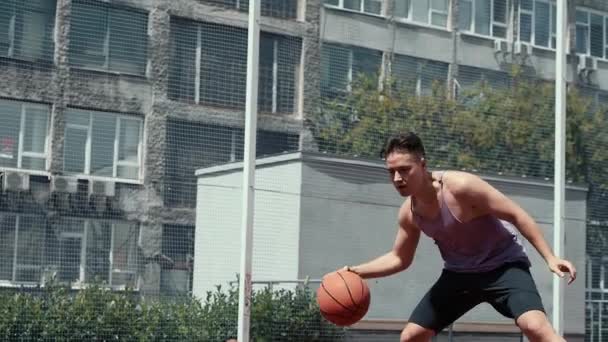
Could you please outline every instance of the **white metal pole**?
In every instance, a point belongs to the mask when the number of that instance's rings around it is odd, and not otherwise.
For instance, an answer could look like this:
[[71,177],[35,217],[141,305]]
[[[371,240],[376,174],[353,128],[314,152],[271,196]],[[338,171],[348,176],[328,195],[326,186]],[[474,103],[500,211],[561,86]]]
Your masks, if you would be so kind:
[[254,197],[257,117],[258,79],[259,57],[259,32],[260,0],[250,0],[249,7],[247,71],[244,150],[243,177],[243,187],[241,233],[241,254],[239,287],[238,342],[249,342],[250,336],[251,289],[252,249],[253,229]]
[[[567,0],[557,0],[556,55],[555,100],[555,153],[554,176],[554,223],[553,242],[555,255],[560,258],[564,258],[564,240],[565,234],[564,230],[565,174],[566,106],[566,62],[567,24]],[[564,320],[563,307],[563,283],[559,277],[553,276],[552,321],[554,328],[560,336],[563,336],[564,330],[563,324]]]

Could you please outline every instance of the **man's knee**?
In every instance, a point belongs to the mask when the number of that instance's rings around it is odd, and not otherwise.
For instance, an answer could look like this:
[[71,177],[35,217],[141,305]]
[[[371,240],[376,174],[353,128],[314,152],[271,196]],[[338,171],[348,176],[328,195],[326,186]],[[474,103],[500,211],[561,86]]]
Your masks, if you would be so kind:
[[434,331],[423,327],[413,323],[408,323],[405,328],[402,332],[400,338],[400,342],[423,342],[430,341],[434,335]]
[[539,311],[530,311],[521,315],[517,320],[517,324],[524,334],[529,338],[535,340],[541,341],[556,335],[551,325],[546,316],[543,312]]

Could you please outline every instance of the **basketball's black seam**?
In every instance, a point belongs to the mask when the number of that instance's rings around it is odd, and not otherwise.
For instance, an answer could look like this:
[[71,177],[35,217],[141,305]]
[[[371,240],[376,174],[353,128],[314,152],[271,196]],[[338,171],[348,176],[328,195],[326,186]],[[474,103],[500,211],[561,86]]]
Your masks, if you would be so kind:
[[353,304],[357,309],[355,312],[355,313],[358,312],[359,308],[359,306],[355,301],[353,297],[349,287],[348,284],[340,272],[337,273],[343,281]]
[[363,278],[358,278],[360,279],[361,287],[361,298],[364,298],[365,290],[365,284],[363,280]]
[[356,309],[355,311],[354,311],[349,308],[343,304],[338,300],[325,288],[324,284],[321,284],[321,286],[326,293],[337,303],[345,309],[351,312],[352,313],[357,313]]

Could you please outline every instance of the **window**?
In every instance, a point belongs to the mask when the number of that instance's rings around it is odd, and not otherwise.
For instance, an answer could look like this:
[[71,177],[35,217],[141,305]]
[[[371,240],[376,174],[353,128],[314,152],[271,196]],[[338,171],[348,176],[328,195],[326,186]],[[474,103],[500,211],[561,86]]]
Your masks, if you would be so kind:
[[576,10],[576,52],[582,54],[602,58],[608,58],[608,43],[606,35],[608,35],[608,17],[595,12],[591,12],[583,10]]
[[608,256],[596,257],[598,256],[592,257],[588,255],[587,258],[587,275],[586,284],[587,290],[599,290],[608,293]]
[[139,75],[144,75],[147,62],[147,30],[148,18],[146,13],[121,7],[112,7],[106,3],[89,0],[78,0],[73,2],[72,9],[69,52],[70,64],[77,67]]
[[380,66],[382,61],[382,52],[363,48],[325,43],[322,48],[321,53],[321,92],[323,96],[332,97],[342,95],[346,92],[350,91],[352,82],[362,75],[377,77],[380,70]]
[[264,112],[277,113],[290,113],[294,111],[295,101],[295,85],[297,69],[299,65],[299,50],[297,46],[291,42],[292,38],[271,34],[266,34],[260,42],[259,67],[259,85],[258,89],[259,105],[259,110]]
[[142,119],[135,117],[111,113],[87,111],[74,109],[69,109],[66,114],[66,121],[64,151],[64,171],[71,173],[129,179],[139,179],[142,151]]
[[[214,125],[178,120],[169,120],[167,127],[167,155],[165,181],[165,195],[164,200],[166,205],[174,207],[194,207],[196,203],[196,183],[195,170],[213,165],[243,160],[244,132],[242,128]],[[258,156],[283,152],[298,150],[299,138],[297,134],[259,130],[257,136],[257,147],[256,152]]]
[[44,255],[44,228],[46,224],[44,216],[30,216],[10,214],[0,214],[0,280],[15,282],[39,282],[42,276]]
[[447,27],[449,11],[449,0],[418,0],[414,1],[404,0],[397,0],[395,6],[395,15],[409,20],[441,27]]
[[605,43],[605,58],[608,58],[608,17],[607,15],[605,22],[605,29],[604,33],[605,40],[604,45]]
[[55,1],[51,0],[33,0],[29,1],[15,0],[4,0],[0,2],[0,56],[33,61],[41,60],[52,61],[54,47],[53,36],[55,17]]
[[55,223],[49,225],[45,216],[8,214],[0,214],[0,280],[19,283],[40,283],[55,276],[57,280],[67,283],[101,282],[115,286],[127,286],[135,287],[138,263],[138,247],[139,229],[138,225],[127,222],[77,219],[60,219]]
[[[91,275],[102,278],[107,273],[101,272],[104,270],[95,271],[94,266],[105,265],[108,255],[110,268],[108,272],[108,277],[107,284],[114,286],[125,286],[136,287],[137,277],[137,270],[139,262],[138,246],[137,244],[139,237],[139,228],[137,224],[122,222],[89,221],[88,226],[91,231],[87,242],[91,246],[87,266],[90,271],[87,281],[91,280]],[[108,241],[99,239],[109,235],[110,246],[106,251],[98,248],[100,241]]]
[[67,219],[62,219],[52,227],[52,232],[45,243],[48,257],[48,263],[47,268],[55,272],[60,282],[69,283],[101,282],[113,286],[136,286],[136,277],[138,261],[137,241],[139,237],[139,229],[138,225],[125,222],[117,222],[97,220]]
[[488,86],[494,89],[507,89],[512,87],[512,76],[505,72],[486,69],[463,65],[459,66],[458,83],[464,89],[473,89],[477,91],[481,85]]
[[161,292],[166,295],[188,294],[192,289],[194,252],[194,234],[195,230],[193,226],[169,225],[163,225],[162,250],[162,254],[172,261],[164,265],[161,274]]
[[576,10],[576,50],[578,53],[587,54],[589,53],[589,13],[584,11]]
[[382,11],[382,0],[325,0],[325,4],[331,5],[346,9],[367,13],[380,15]]
[[49,107],[44,105],[11,101],[6,101],[0,100],[0,121],[3,123],[0,126],[0,167],[15,168],[33,170],[45,170],[48,156]]
[[392,77],[399,87],[405,87],[414,90],[417,95],[430,95],[434,86],[446,86],[449,64],[440,62],[422,59],[414,57],[402,55],[395,55],[392,67]]
[[507,0],[461,0],[459,4],[459,27],[462,31],[502,38],[506,38],[507,30]]
[[520,2],[519,27],[519,41],[530,43],[536,46],[556,49],[556,25],[557,11],[555,3],[543,0],[523,0]]
[[[269,16],[281,18],[297,18],[297,12],[298,0],[261,0],[261,16]],[[246,12],[248,11],[249,5],[249,0],[202,0],[205,2],[210,4],[217,5],[227,8],[231,8]]]
[[[169,96],[173,99],[214,106],[244,109],[246,96],[247,31],[243,29],[208,23],[200,23],[172,18],[171,26],[172,46],[169,81]],[[260,41],[260,58],[258,103],[260,112],[275,113],[292,113],[295,108],[295,82],[300,60],[301,38],[262,33]]]

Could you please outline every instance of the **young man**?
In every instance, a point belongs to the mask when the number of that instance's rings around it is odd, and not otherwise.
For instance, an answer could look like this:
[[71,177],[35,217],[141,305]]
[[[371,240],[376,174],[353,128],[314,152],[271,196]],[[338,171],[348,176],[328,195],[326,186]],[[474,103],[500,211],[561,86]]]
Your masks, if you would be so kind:
[[515,228],[530,242],[545,260],[549,269],[560,277],[569,272],[569,284],[576,279],[576,270],[570,262],[556,257],[544,239],[541,231],[532,218],[519,206],[496,189],[475,175],[459,171],[429,172],[426,165],[425,152],[422,141],[413,133],[394,135],[387,142],[382,152],[392,181],[399,194],[407,198],[401,207],[398,216],[399,228],[393,248],[386,254],[364,264],[344,268],[365,278],[384,277],[407,269],[413,261],[421,231],[434,239],[445,262],[445,267],[439,278],[417,305],[401,335],[401,341],[426,341],[474,307],[483,302],[489,303],[502,315],[512,318],[530,341],[565,341],[554,330],[546,317],[539,293],[529,271],[530,262],[516,234]]

